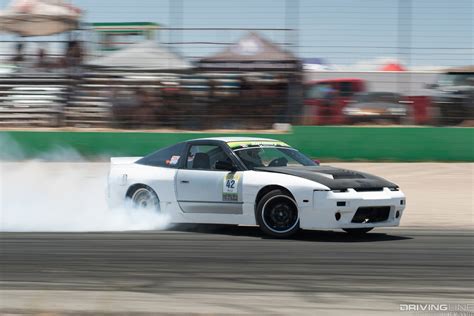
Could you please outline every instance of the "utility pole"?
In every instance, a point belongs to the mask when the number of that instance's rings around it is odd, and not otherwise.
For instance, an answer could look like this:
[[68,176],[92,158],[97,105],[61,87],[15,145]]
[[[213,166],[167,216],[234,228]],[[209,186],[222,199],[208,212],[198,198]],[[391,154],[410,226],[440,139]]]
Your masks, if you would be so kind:
[[[412,0],[399,0],[398,3],[398,58],[400,62],[404,61],[406,68],[410,70],[411,64],[411,44],[412,22]],[[402,94],[409,94],[411,85],[410,71],[406,75],[402,73],[398,74],[397,87],[398,92]]]
[[[287,102],[287,109],[285,122],[294,123],[298,123],[299,117],[303,112],[303,97],[302,99],[303,92],[302,79],[301,74],[292,73],[288,75]],[[299,0],[285,0],[285,46],[296,55],[298,54],[299,42],[298,30],[299,28]]]
[[182,31],[183,23],[182,25],[183,17],[183,0],[169,0],[169,25],[168,30],[169,34],[169,38],[168,42],[171,43],[171,49],[176,52],[180,52],[179,45],[182,41]]
[[299,33],[298,35],[299,27],[299,0],[285,0],[285,44],[292,49],[293,53],[298,54],[299,38]]

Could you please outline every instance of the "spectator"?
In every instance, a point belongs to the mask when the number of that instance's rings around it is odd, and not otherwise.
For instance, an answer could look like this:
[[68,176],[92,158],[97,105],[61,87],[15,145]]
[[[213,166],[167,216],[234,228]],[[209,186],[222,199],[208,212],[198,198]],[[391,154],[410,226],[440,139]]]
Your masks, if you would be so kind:
[[135,118],[134,119],[140,126],[145,127],[150,127],[154,126],[156,122],[154,98],[151,95],[146,89],[142,89],[138,88],[136,91],[137,106],[134,114]]
[[110,98],[110,102],[112,105],[112,110],[117,127],[127,127],[132,119],[134,119],[134,115],[137,103],[136,94],[131,91],[123,89],[118,89],[113,86],[112,91]]
[[76,40],[70,40],[67,44],[65,55],[62,63],[64,68],[68,68],[70,75],[81,75],[81,69],[83,58],[83,51],[80,42]]
[[65,60],[66,66],[72,67],[76,66],[80,66],[82,63],[83,54],[81,46],[79,41],[75,40],[72,40],[68,42],[65,55]]
[[48,68],[50,65],[47,60],[46,55],[46,50],[42,48],[40,48],[38,49],[37,58],[36,67],[41,69],[44,68]]
[[23,55],[24,44],[22,43],[17,43],[16,47],[16,51],[11,61],[16,65],[25,61],[24,54]]

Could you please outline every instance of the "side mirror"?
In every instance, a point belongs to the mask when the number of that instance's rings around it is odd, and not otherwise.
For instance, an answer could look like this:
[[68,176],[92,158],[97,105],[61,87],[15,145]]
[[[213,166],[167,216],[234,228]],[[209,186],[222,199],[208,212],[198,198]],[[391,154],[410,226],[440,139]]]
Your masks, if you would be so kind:
[[312,160],[319,166],[320,164],[320,160],[316,159]]
[[216,161],[215,165],[215,169],[218,170],[232,171],[236,171],[237,170],[236,166],[232,163],[227,161]]

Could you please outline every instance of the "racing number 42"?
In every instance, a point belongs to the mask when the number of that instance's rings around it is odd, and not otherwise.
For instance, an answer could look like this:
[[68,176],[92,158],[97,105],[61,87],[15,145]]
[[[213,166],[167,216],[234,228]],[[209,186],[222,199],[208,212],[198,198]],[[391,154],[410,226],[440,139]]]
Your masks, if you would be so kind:
[[229,189],[234,189],[235,187],[235,181],[234,179],[230,179],[226,181],[226,187]]
[[234,174],[230,173],[225,176],[222,189],[223,189],[223,200],[226,201],[238,201],[239,197],[238,196],[238,190],[239,184],[240,174]]

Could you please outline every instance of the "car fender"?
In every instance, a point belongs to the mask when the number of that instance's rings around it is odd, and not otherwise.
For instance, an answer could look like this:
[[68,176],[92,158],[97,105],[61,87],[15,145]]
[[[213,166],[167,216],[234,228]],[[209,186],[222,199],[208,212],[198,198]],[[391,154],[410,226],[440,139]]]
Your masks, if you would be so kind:
[[123,164],[112,164],[109,175],[109,200],[111,200],[111,206],[124,204],[123,202],[130,187],[137,184],[143,184],[149,186],[155,191],[159,198],[162,209],[163,211],[168,204],[172,203],[176,204],[175,180],[177,169],[142,165],[133,163],[127,163]]
[[255,216],[256,199],[260,191],[266,187],[271,186],[279,186],[289,191],[293,197],[297,205],[301,217],[306,212],[311,212],[313,208],[313,192],[316,190],[328,191],[329,188],[317,182],[295,176],[283,174],[259,171],[248,171],[244,173],[243,181],[243,199],[246,206],[247,214],[251,214]]

